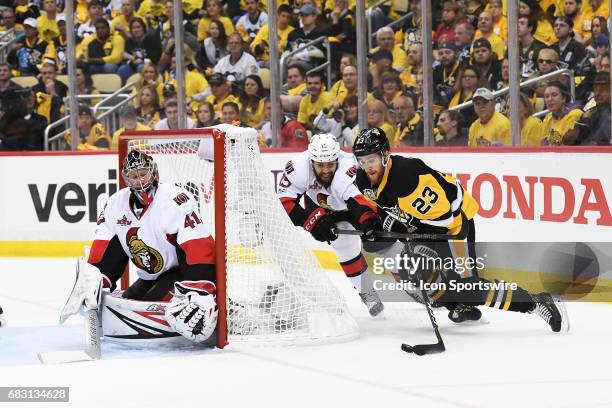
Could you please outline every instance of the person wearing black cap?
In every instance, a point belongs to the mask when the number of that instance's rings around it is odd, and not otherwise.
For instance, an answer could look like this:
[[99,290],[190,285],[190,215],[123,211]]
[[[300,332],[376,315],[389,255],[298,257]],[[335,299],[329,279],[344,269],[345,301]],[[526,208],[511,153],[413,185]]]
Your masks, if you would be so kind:
[[609,72],[600,72],[596,74],[593,83],[594,100],[596,104],[594,108],[587,110],[583,115],[581,120],[577,124],[580,131],[577,143],[583,145],[611,145],[611,106],[610,83],[610,76]]
[[112,137],[111,149],[117,149],[120,135],[127,131],[138,130],[136,131],[147,130],[151,130],[151,128],[142,124],[137,121],[137,113],[135,108],[131,105],[126,105],[121,109],[120,114],[120,122],[122,127],[115,132]]
[[227,102],[234,102],[240,104],[238,97],[237,97],[231,93],[231,86],[224,75],[220,73],[213,73],[208,80],[212,95],[208,96],[205,101],[211,103],[214,107],[215,112],[217,117],[220,117],[222,112],[222,106]]
[[433,69],[434,95],[434,103],[441,106],[447,106],[453,93],[453,89],[455,84],[461,67],[457,57],[458,48],[454,41],[440,41],[438,44],[438,56],[440,64]]
[[578,64],[582,64],[587,56],[585,48],[583,45],[574,39],[573,22],[571,18],[566,16],[558,16],[554,22],[554,33],[558,40],[550,47],[558,53],[560,57],[559,61],[564,62],[570,69],[575,70]]
[[493,89],[497,89],[497,85],[503,82],[501,74],[502,69],[501,64],[496,55],[492,50],[490,42],[486,38],[481,38],[473,42],[472,53],[472,65],[476,66],[479,69],[484,82],[488,86]]
[[[286,52],[290,52],[295,50],[307,43],[318,38],[323,34],[320,29],[316,24],[317,15],[319,14],[319,10],[315,7],[311,5],[303,5],[299,11],[301,26],[290,33],[287,38]],[[295,54],[291,59],[310,63],[317,59],[324,58],[323,50],[321,45],[309,47],[302,52]]]
[[[111,139],[106,130],[96,119],[92,112],[91,108],[85,104],[79,104],[78,111],[78,117],[77,122],[79,134],[79,139],[77,147],[77,150],[86,151],[92,150],[109,149],[111,145]],[[65,136],[66,143],[71,147],[71,135],[69,130]]]

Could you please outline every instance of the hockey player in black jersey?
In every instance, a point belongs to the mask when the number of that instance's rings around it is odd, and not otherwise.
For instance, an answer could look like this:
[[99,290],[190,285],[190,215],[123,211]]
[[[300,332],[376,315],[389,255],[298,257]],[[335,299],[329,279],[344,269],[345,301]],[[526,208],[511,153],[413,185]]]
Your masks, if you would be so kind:
[[[418,234],[446,234],[454,235],[466,228],[465,223],[472,227],[471,234],[474,238],[474,225],[473,218],[478,209],[478,204],[453,177],[432,169],[419,159],[390,155],[388,140],[383,130],[376,128],[362,130],[352,146],[359,165],[356,180],[357,186],[364,196],[378,204],[384,230],[388,231]],[[455,268],[445,269],[430,268],[421,272],[423,280],[429,282],[472,282],[476,288],[468,291],[453,290],[454,285],[444,285],[446,289],[427,291],[431,299],[448,308],[451,320],[459,322],[466,319],[477,320],[481,313],[474,307],[481,305],[517,312],[536,314],[546,321],[554,332],[569,328],[565,307],[560,299],[555,299],[549,293],[531,294],[516,285],[498,285],[479,277],[474,271],[467,268],[460,275]],[[430,240],[406,245],[402,242],[379,242],[376,248],[371,248],[378,256],[395,258],[397,254],[404,254],[409,251],[409,256],[426,258],[468,256],[469,249],[460,250],[464,242],[441,240]],[[410,275],[401,270],[393,270],[394,274],[401,274],[402,279],[414,279],[414,274]],[[478,287],[492,288],[487,290]]]

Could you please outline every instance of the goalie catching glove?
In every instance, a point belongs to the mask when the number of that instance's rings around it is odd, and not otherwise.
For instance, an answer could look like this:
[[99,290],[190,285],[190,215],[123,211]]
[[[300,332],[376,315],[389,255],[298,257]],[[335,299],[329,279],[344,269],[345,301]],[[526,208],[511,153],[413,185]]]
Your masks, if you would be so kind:
[[303,225],[303,228],[307,231],[318,241],[324,242],[336,240],[338,237],[334,230],[337,226],[336,224],[326,210],[322,208],[318,208],[312,212]]
[[175,292],[170,304],[166,309],[165,314],[166,320],[175,331],[191,341],[198,343],[204,342],[210,338],[216,327],[218,316],[218,309],[215,296],[216,288],[213,282],[207,281],[183,281],[181,282],[175,282]]

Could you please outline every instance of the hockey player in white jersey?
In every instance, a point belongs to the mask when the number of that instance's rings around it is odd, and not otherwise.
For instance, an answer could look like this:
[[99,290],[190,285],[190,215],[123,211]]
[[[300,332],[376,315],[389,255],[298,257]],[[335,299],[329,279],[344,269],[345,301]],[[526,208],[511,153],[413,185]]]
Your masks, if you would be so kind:
[[129,261],[134,264],[139,278],[122,294],[123,298],[139,301],[171,302],[165,309],[165,317],[168,323],[176,332],[196,342],[206,341],[212,334],[216,326],[217,318],[215,275],[214,241],[206,221],[201,219],[195,199],[186,191],[171,184],[159,183],[158,167],[151,156],[138,151],[130,151],[122,164],[122,175],[128,187],[121,189],[110,197],[98,220],[94,241],[87,261],[102,273],[104,286],[114,290]]
[[[372,316],[378,315],[384,308],[377,293],[371,286],[371,282],[367,272],[368,266],[361,252],[361,237],[354,235],[336,235],[334,228],[357,228],[363,232],[364,239],[374,239],[374,230],[381,229],[376,207],[361,194],[355,185],[356,164],[352,155],[341,151],[339,145],[332,134],[319,134],[312,137],[308,149],[287,163],[278,186],[278,195],[287,213],[296,226],[300,226],[310,233],[316,240],[329,243],[336,254],[343,270],[353,285]],[[299,201],[303,195],[305,200],[305,207],[300,206]]]

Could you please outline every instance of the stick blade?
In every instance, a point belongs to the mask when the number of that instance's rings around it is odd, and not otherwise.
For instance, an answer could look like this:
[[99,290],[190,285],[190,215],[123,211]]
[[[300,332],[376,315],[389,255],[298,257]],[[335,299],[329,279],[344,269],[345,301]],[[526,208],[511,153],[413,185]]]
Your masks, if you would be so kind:
[[83,350],[76,350],[74,351],[66,351],[44,352],[39,353],[38,357],[42,364],[57,364],[78,362],[87,361],[91,361],[95,359]]
[[409,353],[413,353],[420,356],[425,355],[432,354],[436,354],[440,353],[445,352],[445,345],[438,343],[434,344],[427,344],[411,346],[407,344],[402,344],[401,347],[402,351]]

